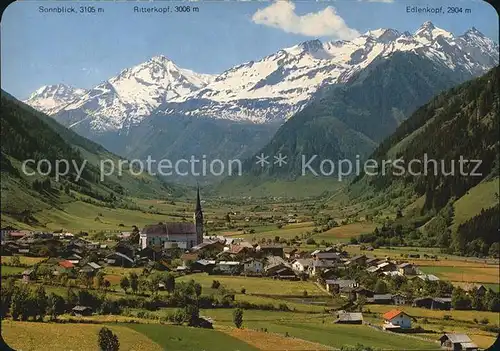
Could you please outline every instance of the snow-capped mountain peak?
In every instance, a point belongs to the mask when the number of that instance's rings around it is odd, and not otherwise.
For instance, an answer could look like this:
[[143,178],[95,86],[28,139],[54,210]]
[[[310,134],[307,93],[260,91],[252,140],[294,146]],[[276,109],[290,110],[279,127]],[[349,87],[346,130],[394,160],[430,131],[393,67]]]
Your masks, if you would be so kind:
[[[45,108],[45,105],[35,103],[31,98],[26,101],[30,105],[47,113],[54,114],[61,110],[70,111],[72,115],[79,115],[74,111],[92,111],[91,129],[116,130],[139,122],[161,104],[170,100],[190,93],[203,87],[213,80],[213,75],[199,74],[187,69],[183,69],[163,55],[158,55],[138,65],[123,70],[117,75],[91,89],[84,91],[75,98],[61,100],[62,106],[57,110]],[[72,124],[81,122],[72,120]],[[38,91],[46,91],[43,87]]]
[[[71,117],[72,124],[88,117],[91,130],[120,130],[140,122],[154,111],[168,115],[180,115],[251,121],[258,123],[285,120],[305,106],[320,88],[331,84],[344,83],[378,58],[386,58],[397,52],[409,52],[424,57],[452,70],[459,71],[472,77],[483,73],[498,63],[498,45],[474,28],[457,37],[429,21],[424,23],[413,33],[384,28],[371,30],[349,41],[343,40],[324,43],[317,39],[303,42],[291,47],[284,48],[262,58],[237,65],[215,76],[197,73],[180,67],[166,56],[158,55],[140,64],[122,71],[116,76],[87,91],[83,95],[64,106],[64,110],[81,117]],[[86,112],[79,115],[77,111],[91,111],[91,116]]]
[[453,34],[443,29],[436,27],[431,21],[423,22],[423,25],[415,32],[414,37],[417,41],[422,42],[420,43],[428,44],[435,40],[440,36],[444,37],[448,39],[453,38]]
[[76,88],[63,84],[57,84],[53,85],[47,85],[41,87],[31,94],[29,98],[26,101],[29,105],[36,109],[44,111],[53,112],[59,108],[75,100],[85,94],[85,90]]

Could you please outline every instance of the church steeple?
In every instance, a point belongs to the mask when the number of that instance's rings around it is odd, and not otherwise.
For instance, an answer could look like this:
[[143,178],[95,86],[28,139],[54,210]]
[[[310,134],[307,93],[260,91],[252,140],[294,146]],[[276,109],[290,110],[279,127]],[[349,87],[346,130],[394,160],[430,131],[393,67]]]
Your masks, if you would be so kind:
[[203,214],[201,206],[200,193],[199,185],[197,188],[197,194],[196,205],[194,213],[194,219],[196,230],[197,241],[196,245],[201,244],[203,241]]
[[200,194],[200,190],[198,185],[197,190],[197,196],[195,212],[200,212],[202,211],[201,207]]

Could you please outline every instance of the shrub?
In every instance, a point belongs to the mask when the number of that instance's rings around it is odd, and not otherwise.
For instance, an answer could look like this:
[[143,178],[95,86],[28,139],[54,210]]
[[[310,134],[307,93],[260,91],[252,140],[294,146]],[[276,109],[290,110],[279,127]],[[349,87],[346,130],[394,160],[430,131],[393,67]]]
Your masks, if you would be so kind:
[[103,351],[118,351],[119,349],[119,341],[117,336],[109,329],[105,327],[101,328],[98,335],[98,339],[99,349]]
[[241,328],[243,321],[243,310],[239,308],[238,308],[234,310],[233,315],[233,321],[235,325],[237,328]]
[[245,288],[241,288],[241,293],[244,294],[246,293],[246,289]]
[[481,324],[487,325],[489,322],[488,318],[484,318],[479,321]]
[[452,316],[450,315],[444,315],[443,318],[445,320],[452,320]]

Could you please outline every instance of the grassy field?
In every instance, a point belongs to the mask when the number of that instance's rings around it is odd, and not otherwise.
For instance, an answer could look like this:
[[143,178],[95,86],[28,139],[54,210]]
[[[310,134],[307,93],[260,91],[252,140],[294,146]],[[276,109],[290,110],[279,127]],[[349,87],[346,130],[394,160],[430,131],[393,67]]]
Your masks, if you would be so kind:
[[[416,339],[409,340],[405,337],[380,331],[364,325],[341,325],[333,323],[333,316],[322,314],[303,314],[288,312],[280,312],[245,310],[243,318],[243,327],[258,330],[262,328],[267,328],[268,332],[284,335],[288,332],[289,336],[338,348],[344,345],[355,345],[360,342],[365,345],[384,349],[401,350],[436,350],[440,348],[434,343]],[[216,325],[232,326],[232,309],[227,309],[202,310],[200,314],[211,317]]]
[[[16,256],[19,257],[20,261],[21,264],[25,264],[30,266],[42,261],[46,259],[46,257],[34,257],[20,256]],[[12,258],[12,256],[1,256],[1,263],[5,264],[6,263],[10,262],[10,261]]]
[[[9,346],[16,350],[39,350],[43,351],[48,350],[67,350],[78,351],[99,350],[97,341],[98,339],[97,335],[102,325],[94,324],[86,324],[70,323],[66,324],[54,323],[16,322],[5,320],[2,323],[2,337]],[[134,330],[121,325],[107,325],[113,332],[117,334],[120,344],[120,350],[137,350],[160,351],[165,349],[140,332]]]
[[451,281],[462,282],[490,283],[497,284],[499,283],[499,267],[478,267],[460,266],[424,266],[420,268],[423,272],[430,274],[434,274],[440,278]]
[[308,295],[325,295],[327,294],[315,284],[308,281],[278,281],[268,278],[262,278],[234,276],[214,276],[203,273],[198,273],[177,278],[176,281],[188,281],[192,279],[200,283],[204,289],[210,289],[212,284],[213,280],[217,280],[228,289],[238,292],[244,287],[247,294],[262,294],[279,296],[280,295],[287,295],[302,296],[305,289],[308,293]]
[[289,299],[277,296],[273,297],[268,297],[258,296],[246,294],[235,294],[235,301],[243,301],[255,304],[272,304],[275,308],[279,308],[279,304],[286,304],[289,309],[300,312],[313,313],[323,313],[326,308],[340,307],[340,303],[328,297],[324,297],[323,301],[328,302],[328,304],[315,304],[311,303],[315,299],[309,298],[305,298]]
[[457,230],[458,226],[474,216],[478,215],[483,208],[486,209],[495,205],[500,201],[498,199],[499,177],[490,181],[479,184],[468,191],[466,195],[463,196],[454,203],[454,215],[452,229]]
[[323,233],[318,234],[313,236],[316,242],[323,240],[328,241],[348,241],[352,237],[356,237],[361,234],[365,233],[369,233],[373,231],[377,225],[376,223],[364,222],[360,222],[358,223],[353,223],[333,228]]
[[27,268],[19,267],[6,266],[2,265],[0,268],[2,277],[4,276],[15,275],[23,272]]
[[142,334],[157,343],[164,350],[189,351],[194,350],[217,351],[231,351],[233,350],[248,351],[258,350],[258,348],[252,346],[241,340],[219,331],[206,329],[193,328],[181,326],[163,325],[128,324],[127,327],[134,331]]
[[[499,325],[499,317],[498,313],[485,311],[479,311],[469,310],[471,311],[453,310],[448,311],[432,310],[423,308],[404,306],[399,308],[414,317],[421,317],[441,319],[446,315],[450,315],[452,319],[457,321],[472,322],[474,318],[479,320],[483,318],[488,318],[490,324]],[[370,305],[365,305],[365,310],[368,309],[372,312],[380,313],[382,314],[392,309],[392,306],[382,305]]]
[[[474,342],[481,347],[486,348],[492,345],[496,338],[495,333],[484,331],[480,329],[478,324],[473,319],[480,320],[487,318],[490,325],[499,326],[499,318],[498,313],[483,311],[460,311],[456,310],[446,311],[439,311],[413,307],[404,306],[399,308],[418,320],[413,323],[423,328],[424,330],[437,332],[462,333],[469,335]],[[391,306],[381,305],[366,305],[364,311],[368,310],[377,314],[376,318],[364,316],[371,322],[379,324],[381,319],[380,315],[393,308]],[[423,332],[416,335],[436,339],[436,333]],[[452,318],[449,320],[444,320],[444,315],[448,315]]]
[[217,328],[219,330],[233,337],[241,340],[261,350],[285,350],[289,351],[322,350],[332,350],[332,348],[325,345],[323,345],[296,338],[288,337],[275,333],[265,332],[248,329],[239,329],[222,326]]

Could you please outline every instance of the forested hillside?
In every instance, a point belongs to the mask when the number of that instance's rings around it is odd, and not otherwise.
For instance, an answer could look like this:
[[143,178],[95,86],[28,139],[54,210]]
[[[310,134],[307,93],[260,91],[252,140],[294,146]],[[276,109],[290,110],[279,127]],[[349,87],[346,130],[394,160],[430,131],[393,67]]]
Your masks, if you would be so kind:
[[[100,180],[99,160],[110,159],[116,163],[119,158],[100,146],[82,137],[60,125],[49,117],[36,111],[2,91],[2,116],[0,120],[1,134],[2,213],[6,214],[26,223],[33,221],[33,213],[40,209],[52,206],[57,207],[65,202],[79,200],[106,206],[125,206],[127,196],[152,197],[163,197],[176,194],[177,189],[149,175],[132,176],[127,168],[120,177],[117,173]],[[67,160],[70,165],[68,173],[56,179],[55,160]],[[22,162],[29,159],[35,160],[27,166],[27,171],[34,174],[29,176],[22,171]],[[47,160],[40,164],[41,175],[36,166],[40,160]],[[64,172],[66,168],[62,163],[59,171]],[[78,178],[78,169],[82,170]]]
[[[390,167],[384,175],[372,176],[362,175],[356,179],[351,186],[351,196],[357,196],[355,201],[371,201],[375,198],[395,194],[407,199],[411,197],[423,199],[419,212],[414,214],[413,225],[394,231],[396,224],[392,223],[376,233],[381,245],[383,240],[388,241],[394,238],[393,243],[416,244],[426,246],[439,246],[453,253],[476,255],[498,255],[498,229],[499,217],[498,196],[498,167],[500,127],[499,103],[500,70],[498,66],[482,77],[470,81],[439,95],[418,110],[398,128],[394,134],[381,143],[371,157],[379,161],[402,159],[406,164],[411,160],[420,160],[422,163],[414,163],[411,170],[415,174],[395,175]],[[475,189],[486,182],[496,184],[496,187],[485,186],[484,189],[497,189],[494,201],[485,196],[483,202],[475,196],[474,203],[469,192],[476,193]],[[454,203],[461,198],[460,210],[465,213],[468,205],[474,207],[469,218],[460,218],[458,225],[453,226],[455,211]],[[462,171],[459,164],[460,157],[464,160],[480,160],[464,164]],[[427,175],[425,171],[425,153],[428,160],[433,159],[437,163],[428,163]],[[370,242],[378,238],[365,236],[361,241]],[[416,233],[415,227],[427,222],[420,230],[421,235]],[[395,223],[404,221],[398,218]]]

